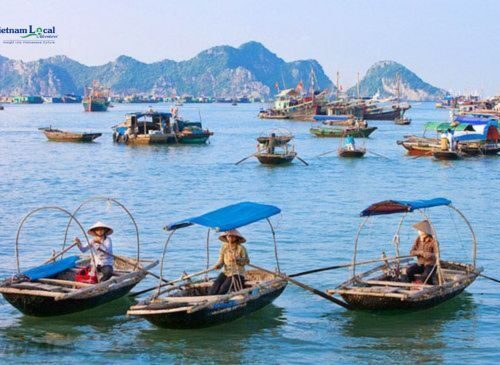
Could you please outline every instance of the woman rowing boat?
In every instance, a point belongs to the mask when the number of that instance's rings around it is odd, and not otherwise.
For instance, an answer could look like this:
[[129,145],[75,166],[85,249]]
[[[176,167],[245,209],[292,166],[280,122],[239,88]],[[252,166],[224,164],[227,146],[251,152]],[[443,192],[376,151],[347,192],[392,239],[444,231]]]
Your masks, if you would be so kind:
[[225,294],[231,291],[237,291],[244,288],[245,276],[245,270],[244,266],[250,263],[245,247],[241,245],[246,242],[246,239],[242,236],[238,230],[234,229],[223,233],[219,238],[224,243],[221,248],[218,261],[215,266],[216,269],[223,269],[213,284],[209,291],[209,295],[218,295]]

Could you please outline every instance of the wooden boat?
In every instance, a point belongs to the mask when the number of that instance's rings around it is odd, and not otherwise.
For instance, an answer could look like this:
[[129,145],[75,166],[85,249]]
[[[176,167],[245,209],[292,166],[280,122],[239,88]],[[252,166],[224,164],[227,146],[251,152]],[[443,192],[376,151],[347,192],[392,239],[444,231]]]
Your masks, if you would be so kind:
[[290,117],[284,113],[275,111],[270,109],[266,110],[261,110],[258,114],[258,118],[263,119],[289,119]]
[[441,148],[438,138],[430,138],[414,136],[405,136],[405,139],[397,141],[397,144],[403,146],[407,151],[408,155],[413,156],[432,156],[433,152]]
[[339,157],[350,158],[363,158],[366,153],[366,149],[362,148],[351,150],[350,150],[346,148],[340,148],[338,153]]
[[54,129],[51,127],[46,128],[39,128],[50,141],[65,142],[91,142],[102,135],[102,133],[76,133],[64,131],[58,129]]
[[[128,315],[142,317],[157,326],[165,328],[181,329],[207,327],[235,320],[250,314],[272,303],[286,288],[287,282],[279,277],[259,270],[247,270],[244,287],[224,295],[206,295],[214,279],[206,279],[193,282],[181,277],[178,281],[182,284],[161,290],[163,284],[158,286],[157,292],[147,299],[131,307],[127,313]],[[270,223],[269,217],[279,213],[280,209],[270,205],[266,205],[249,202],[244,202],[225,207],[199,216],[176,222],[166,226],[166,230],[171,232],[167,244],[175,231],[181,228],[196,224],[212,229],[225,231],[238,228],[265,219]],[[163,255],[161,267],[160,280],[163,276]],[[279,275],[279,263],[276,256],[277,271]],[[196,274],[204,274],[211,270],[205,270]],[[276,241],[273,234],[273,240],[276,249]],[[207,251],[209,243],[207,239]],[[187,278],[194,276],[190,274]]]
[[355,138],[368,138],[378,127],[364,127],[346,128],[342,128],[322,126],[317,126],[319,127],[314,127],[310,128],[310,132],[314,135],[318,137],[326,137],[341,138],[347,136],[351,136]]
[[31,212],[23,219],[18,230],[16,241],[16,256],[17,272],[14,276],[4,279],[0,284],[0,292],[9,303],[26,315],[42,317],[62,315],[78,312],[96,307],[124,296],[145,277],[149,269],[155,266],[159,261],[141,260],[138,255],[134,258],[114,255],[114,271],[112,279],[102,282],[88,282],[91,280],[82,280],[82,271],[95,260],[92,251],[90,256],[78,255],[62,258],[63,254],[75,246],[74,244],[64,249],[57,255],[52,257],[43,264],[29,270],[21,271],[19,264],[19,245],[18,238],[23,225],[30,216],[42,210],[55,210],[67,214],[70,218],[68,226],[75,221],[82,231],[88,243],[86,232],[73,214],[59,207],[42,207]]
[[109,98],[110,96],[110,89],[100,85],[97,81],[93,81],[92,87],[85,88],[86,95],[83,99],[83,104],[85,112],[106,112],[110,104]]
[[458,160],[462,158],[460,153],[453,151],[443,151],[437,150],[432,153],[433,157],[438,160]]
[[[452,205],[450,200],[443,198],[436,198],[428,200],[402,201],[389,200],[373,204],[361,213],[361,217],[366,217],[356,236],[354,244],[354,254],[351,278],[338,286],[337,288],[325,291],[331,295],[340,295],[350,309],[379,310],[421,309],[435,306],[458,295],[466,288],[473,283],[483,269],[476,267],[476,251],[477,243],[475,234],[470,224],[462,213]],[[448,207],[462,218],[472,234],[473,254],[472,263],[458,263],[441,259],[441,250],[438,243],[438,248],[436,254],[436,264],[429,278],[420,277],[419,282],[409,283],[406,276],[406,269],[412,258],[399,256],[399,233],[408,212],[418,212],[430,221],[424,210],[438,206]],[[393,243],[396,251],[396,258],[383,258],[384,263],[360,274],[356,273],[358,248],[360,236],[370,217],[377,215],[387,215],[400,213],[404,216],[400,219]]]
[[113,131],[113,141],[117,143],[122,143],[130,145],[168,144],[177,143],[178,141],[177,136],[171,125],[172,113],[158,112],[151,109],[145,112],[131,113],[126,115],[125,122],[119,124],[112,127]]
[[265,152],[261,152],[256,154],[255,155],[261,164],[270,165],[279,165],[284,164],[291,163],[298,154],[294,151],[290,151],[285,153],[275,153],[273,154]]

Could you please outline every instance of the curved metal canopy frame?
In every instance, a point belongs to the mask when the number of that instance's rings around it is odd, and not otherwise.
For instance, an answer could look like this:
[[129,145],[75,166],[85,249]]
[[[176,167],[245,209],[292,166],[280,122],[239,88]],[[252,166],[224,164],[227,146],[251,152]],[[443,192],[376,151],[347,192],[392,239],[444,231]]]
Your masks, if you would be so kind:
[[129,210],[121,203],[113,198],[100,196],[96,196],[88,199],[81,203],[74,212],[68,223],[66,228],[64,240],[62,249],[64,249],[67,242],[67,238],[69,229],[73,219],[76,215],[83,207],[92,202],[99,201],[105,201],[109,203],[114,203],[123,210],[128,215],[132,222],[135,228],[136,234],[137,253],[136,262],[134,266],[134,271],[138,267],[140,259],[140,239],[138,226],[133,216]]
[[[83,233],[87,244],[90,244],[87,234],[81,223],[77,220],[75,216],[68,211],[60,207],[56,206],[43,206],[45,207],[40,207],[33,210],[24,217],[20,223],[17,232],[16,237],[15,248],[16,262],[16,266],[18,274],[20,274],[19,246],[19,239],[21,231],[24,225],[29,218],[36,213],[45,210],[56,210],[64,213],[77,223],[79,227]],[[94,253],[90,250],[92,261],[95,263]]]
[[[474,269],[476,267],[477,251],[477,238],[472,226],[463,213],[459,209],[454,206],[450,204],[446,206],[451,209],[457,213],[463,220],[465,222],[471,233],[473,246],[473,250],[472,265]],[[440,283],[442,283],[442,276],[440,264],[440,254],[439,241],[437,238],[437,234],[433,224],[429,217],[425,213],[423,210],[418,209],[417,211],[426,219],[429,220],[435,238],[437,243],[436,264],[438,276]],[[358,246],[359,239],[361,232],[366,225],[368,221],[371,216],[367,216],[364,220],[360,225],[357,232],[354,243],[354,251],[352,263],[352,277],[354,278],[356,274],[356,260],[357,256]],[[401,219],[396,232],[394,236],[398,236],[404,221],[407,217],[407,213],[405,213]],[[396,252],[399,257],[399,244]],[[399,266],[399,259],[397,263]]]
[[[168,236],[163,249],[160,265],[160,276],[158,282],[158,288],[156,292],[157,293],[152,295],[155,297],[159,295],[162,286],[162,282],[164,282],[163,276],[165,257],[168,245],[170,242],[172,237],[176,230],[172,230]],[[275,231],[273,226],[269,218],[266,219],[271,229],[273,239],[275,259],[276,259],[277,269],[278,273],[281,273],[280,269],[278,255],[277,243]],[[207,262],[207,270],[209,267],[209,253],[210,231],[210,227],[207,232],[206,242]]]

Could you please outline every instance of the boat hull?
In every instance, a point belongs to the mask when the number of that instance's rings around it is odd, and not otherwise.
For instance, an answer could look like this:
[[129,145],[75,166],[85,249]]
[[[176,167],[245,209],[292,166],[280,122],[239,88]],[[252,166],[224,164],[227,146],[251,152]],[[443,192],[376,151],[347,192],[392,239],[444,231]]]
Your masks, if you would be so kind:
[[345,158],[361,158],[365,156],[366,150],[353,150],[341,149],[339,152],[339,156]]
[[54,298],[30,295],[9,294],[5,293],[2,294],[9,303],[21,312],[26,315],[38,317],[45,317],[62,315],[74,313],[94,308],[120,298],[129,293],[138,282],[120,288],[116,290],[107,292],[103,294],[81,299],[71,299],[56,301]]
[[210,133],[181,135],[183,136],[178,137],[178,143],[185,144],[205,144],[213,133],[210,132]]
[[106,100],[85,100],[83,101],[84,111],[87,112],[103,112],[107,111],[108,108],[110,103]]
[[461,157],[458,153],[451,151],[434,151],[432,156],[438,160],[457,160],[461,159]]
[[373,127],[352,129],[330,128],[318,127],[314,127],[310,129],[311,133],[318,137],[342,138],[343,137],[350,136],[354,138],[368,138],[378,127]]
[[61,142],[91,142],[102,135],[102,133],[85,133],[81,134],[77,133],[59,132],[51,132],[45,131],[44,134],[48,140],[52,141]]
[[296,153],[289,153],[288,155],[284,155],[272,154],[271,154],[264,153],[260,154],[255,155],[261,164],[270,165],[279,165],[291,163],[296,156]]
[[262,295],[255,299],[242,303],[228,301],[216,304],[210,307],[193,313],[183,312],[179,312],[167,314],[161,314],[144,316],[149,322],[159,327],[174,329],[188,329],[208,327],[217,325],[235,320],[250,314],[261,309],[270,304],[278,297],[279,297],[286,287],[286,283],[282,283],[277,289],[272,290],[267,293]]

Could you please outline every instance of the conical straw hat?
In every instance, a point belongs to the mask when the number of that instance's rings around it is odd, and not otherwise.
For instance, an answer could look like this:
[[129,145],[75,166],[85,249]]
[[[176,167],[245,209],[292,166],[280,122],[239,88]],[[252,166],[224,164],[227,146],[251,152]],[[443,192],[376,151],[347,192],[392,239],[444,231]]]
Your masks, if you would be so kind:
[[434,233],[432,228],[428,220],[424,220],[422,221],[417,223],[412,226],[414,228],[417,230],[425,233],[432,236]]
[[102,228],[107,229],[107,231],[106,235],[110,235],[113,233],[113,229],[109,226],[100,221],[97,222],[89,228],[87,232],[89,235],[96,236],[94,230],[98,228]]

